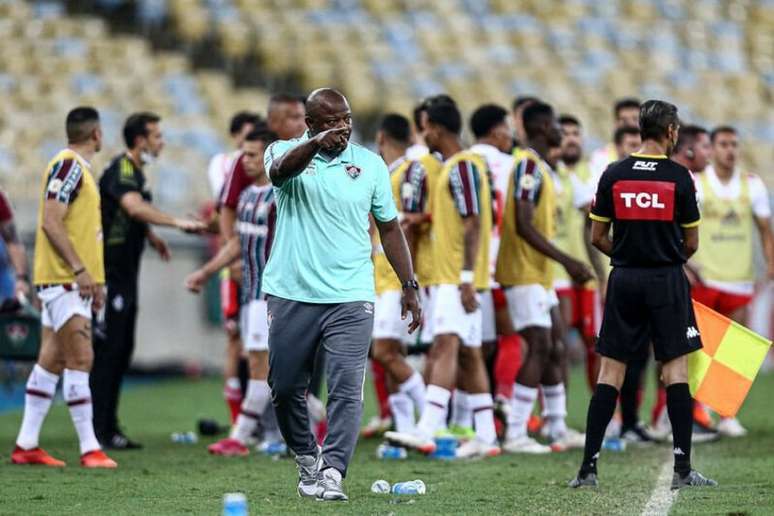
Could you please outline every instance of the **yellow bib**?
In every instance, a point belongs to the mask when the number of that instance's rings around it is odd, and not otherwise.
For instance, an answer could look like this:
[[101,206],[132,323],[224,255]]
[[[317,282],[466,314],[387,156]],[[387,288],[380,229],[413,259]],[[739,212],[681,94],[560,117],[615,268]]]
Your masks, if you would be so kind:
[[[401,290],[401,282],[388,260],[381,245],[378,229],[373,232],[372,242],[375,250],[373,260],[374,264],[375,284],[375,291],[377,295],[389,291]],[[392,193],[398,212],[402,211],[400,192],[400,185],[402,184],[407,168],[413,163],[409,160],[405,160],[391,172],[390,180],[392,189]]]
[[[434,254],[432,234],[432,223],[427,223],[421,228],[416,242],[415,259],[414,267],[417,280],[420,285],[425,286],[432,284],[433,275],[437,269],[437,261]],[[419,160],[424,168],[426,176],[426,185],[428,198],[425,207],[425,213],[433,216],[433,193],[441,171],[442,165],[435,157],[430,154],[426,154]]]
[[[565,253],[591,267],[588,251],[584,242],[584,227],[587,219],[582,212],[575,207],[573,183],[571,177],[571,172],[563,166],[559,166],[557,175],[560,188],[556,188],[555,236],[553,241],[554,245]],[[574,172],[581,181],[588,182],[590,175],[589,166],[585,162],[580,164]],[[563,266],[557,262],[553,262],[555,280],[561,280],[570,281],[570,278]],[[590,281],[588,286],[592,286]]]
[[741,183],[740,194],[737,199],[729,200],[719,198],[714,192],[708,179],[705,174],[700,175],[703,195],[701,210],[702,221],[699,227],[699,249],[694,259],[701,265],[701,276],[706,279],[725,282],[754,282],[753,247],[753,225],[752,208],[748,182],[746,174],[742,173],[740,179]]
[[492,228],[492,215],[491,192],[488,168],[481,156],[464,149],[450,157],[443,165],[437,183],[432,190],[432,231],[433,251],[438,260],[430,284],[434,285],[447,284],[459,285],[464,261],[464,228],[462,218],[457,208],[450,189],[450,173],[460,161],[471,161],[479,171],[478,197],[480,227],[479,246],[474,269],[474,283],[477,290],[489,289],[489,251]]
[[[539,284],[548,289],[553,288],[553,261],[535,249],[516,233],[516,203],[514,196],[515,180],[509,183],[499,254],[495,274],[496,281],[505,287],[519,285]],[[553,240],[555,231],[554,222],[556,206],[555,189],[551,172],[540,157],[532,151],[526,150],[524,159],[534,160],[536,168],[541,174],[542,187],[533,214],[533,225],[546,239]]]
[[34,258],[34,281],[35,285],[52,284],[69,284],[74,282],[75,278],[71,269],[55,250],[42,229],[43,208],[48,190],[48,180],[56,163],[65,160],[76,160],[82,169],[81,183],[77,195],[68,207],[64,220],[66,233],[77,254],[94,281],[101,283],[105,282],[103,255],[103,241],[99,191],[90,171],[89,165],[76,153],[69,149],[63,149],[48,164],[42,178],[42,193],[37,222]]

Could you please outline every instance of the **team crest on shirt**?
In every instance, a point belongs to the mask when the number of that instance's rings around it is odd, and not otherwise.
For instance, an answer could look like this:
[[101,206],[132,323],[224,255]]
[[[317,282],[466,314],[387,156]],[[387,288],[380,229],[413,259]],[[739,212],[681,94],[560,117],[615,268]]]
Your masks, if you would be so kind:
[[361,173],[361,169],[355,165],[347,165],[346,168],[346,173],[353,179],[357,179]]
[[50,181],[48,188],[48,192],[52,194],[58,194],[60,190],[61,190],[63,185],[63,181],[61,179],[55,178]]
[[520,187],[525,190],[532,190],[536,184],[536,180],[534,176],[530,175],[523,175],[520,180]]

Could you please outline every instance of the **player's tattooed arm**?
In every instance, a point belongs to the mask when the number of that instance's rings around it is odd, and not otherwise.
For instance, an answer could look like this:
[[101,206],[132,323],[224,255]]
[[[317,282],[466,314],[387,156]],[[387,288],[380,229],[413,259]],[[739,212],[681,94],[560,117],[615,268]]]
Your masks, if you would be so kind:
[[14,244],[19,243],[19,239],[17,230],[14,222],[11,219],[11,221],[0,223],[0,236],[6,244]]

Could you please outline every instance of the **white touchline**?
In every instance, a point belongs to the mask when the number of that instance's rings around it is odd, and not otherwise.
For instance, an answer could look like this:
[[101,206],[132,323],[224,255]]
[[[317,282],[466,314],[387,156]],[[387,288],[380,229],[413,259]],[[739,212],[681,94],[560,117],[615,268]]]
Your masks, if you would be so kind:
[[642,510],[641,515],[646,516],[662,516],[668,514],[679,492],[679,490],[671,491],[671,483],[673,475],[673,458],[672,453],[668,454],[667,459],[662,467],[656,480],[655,485],[650,497]]

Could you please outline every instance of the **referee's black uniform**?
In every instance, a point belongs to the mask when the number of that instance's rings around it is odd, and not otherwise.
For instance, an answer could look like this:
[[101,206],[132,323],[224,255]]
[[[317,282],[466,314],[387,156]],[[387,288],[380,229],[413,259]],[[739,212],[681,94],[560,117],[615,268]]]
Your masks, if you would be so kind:
[[134,348],[138,295],[138,276],[148,228],[146,223],[133,219],[121,208],[120,200],[123,195],[132,192],[140,193],[145,201],[151,202],[151,195],[146,186],[146,180],[142,170],[125,153],[114,158],[99,180],[104,238],[104,258],[106,273],[107,295],[104,323],[98,325],[94,334],[94,363],[90,377],[94,411],[94,426],[97,437],[104,446],[116,448],[132,447],[120,431],[117,418],[117,410],[122,379],[129,366]]
[[625,363],[647,357],[652,341],[656,360],[663,363],[701,348],[690,297],[690,286],[683,269],[686,259],[684,255],[682,227],[696,227],[700,219],[693,179],[687,169],[664,156],[633,155],[612,165],[601,177],[591,215],[592,219],[613,224],[613,249],[603,321],[596,349],[599,354]]
[[[610,255],[613,269],[609,276],[603,321],[596,349],[603,358],[600,378],[589,406],[583,462],[578,476],[570,483],[571,487],[596,486],[597,461],[607,425],[613,416],[627,362],[647,358],[652,343],[656,360],[663,363],[667,390],[667,408],[673,430],[675,469],[672,488],[716,484],[691,469],[692,400],[683,366],[684,360],[675,360],[702,347],[690,297],[690,286],[683,269],[689,253],[695,252],[698,238],[695,232],[700,220],[694,183],[690,172],[664,155],[635,154],[609,166],[601,178],[591,212],[595,244]],[[660,101],[648,101],[641,107],[640,126],[645,148],[669,151],[676,139],[679,126],[676,106]],[[612,247],[609,240],[608,224],[613,225]]]

